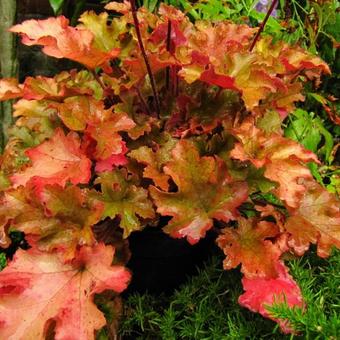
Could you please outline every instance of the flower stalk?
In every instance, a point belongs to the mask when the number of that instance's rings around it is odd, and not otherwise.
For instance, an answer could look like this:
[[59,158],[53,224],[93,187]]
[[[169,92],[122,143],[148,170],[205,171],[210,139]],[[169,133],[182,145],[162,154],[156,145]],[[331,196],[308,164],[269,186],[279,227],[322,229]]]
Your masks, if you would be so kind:
[[255,46],[257,41],[259,38],[269,18],[273,11],[276,7],[278,2],[278,0],[273,0],[271,5],[263,21],[260,26],[258,31],[252,42],[250,47],[249,50],[251,52]]
[[154,96],[157,115],[159,118],[160,114],[160,103],[155,81],[151,68],[143,43],[139,25],[139,23],[137,15],[137,10],[135,0],[130,0],[131,8],[136,32],[139,46],[145,63],[150,80],[151,85],[153,94]]

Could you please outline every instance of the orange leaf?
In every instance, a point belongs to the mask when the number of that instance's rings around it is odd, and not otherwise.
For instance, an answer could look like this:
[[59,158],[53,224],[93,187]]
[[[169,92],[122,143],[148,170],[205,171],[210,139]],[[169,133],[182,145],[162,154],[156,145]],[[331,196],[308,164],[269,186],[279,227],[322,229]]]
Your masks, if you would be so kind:
[[56,254],[50,254],[28,251],[18,250],[13,260],[0,274],[0,338],[5,339],[16,339],[20,340],[29,339],[41,340],[45,339],[53,321],[55,322],[55,339],[75,339],[84,340],[95,339],[94,332],[107,324],[104,316],[97,308],[93,301],[94,295],[106,290],[122,291],[126,288],[131,275],[123,266],[111,265],[114,253],[114,248],[99,243],[96,247],[82,247],[79,251],[75,260],[69,264],[63,264]]
[[270,164],[266,165],[266,169],[264,175],[267,178],[275,182],[279,183],[279,187],[276,189],[274,191],[280,199],[285,201],[288,206],[293,207],[297,207],[300,200],[303,194],[306,189],[302,183],[302,179],[313,179],[309,169],[304,165],[301,164],[298,159],[292,156],[291,158],[280,160],[273,160]]
[[30,245],[43,251],[51,251],[56,249],[64,253],[64,258],[73,258],[77,246],[82,245],[93,245],[95,241],[91,228],[95,224],[101,219],[104,207],[101,202],[88,198],[88,192],[75,186],[69,186],[64,189],[58,185],[47,185],[41,190],[37,192],[31,182],[25,186],[6,191],[1,201],[0,212],[0,228],[10,227],[25,233],[27,239]]
[[164,230],[172,236],[178,238],[186,237],[191,244],[197,243],[213,225],[213,219],[221,220],[227,222],[234,219],[238,216],[237,207],[243,203],[247,198],[248,194],[248,188],[246,182],[235,182],[231,181],[224,164],[222,160],[211,157],[200,157],[197,149],[192,142],[185,140],[181,140],[172,151],[173,160],[168,163],[164,168],[165,174],[169,175],[178,187],[178,192],[165,192],[160,190],[155,187],[150,187],[150,192],[160,214],[173,217]]
[[114,113],[111,118],[102,122],[94,124],[90,124],[85,131],[97,142],[95,153],[94,155],[96,159],[104,160],[108,158],[112,155],[121,154],[124,149],[124,146],[122,138],[118,132],[127,131],[132,128],[136,125],[133,120],[128,117],[127,114],[118,112],[120,113]]
[[45,99],[54,99],[65,96],[66,90],[65,83],[57,82],[55,78],[52,78],[39,76],[35,78],[31,77],[26,77],[24,84],[24,99],[28,99],[30,100],[34,99],[38,100]]
[[76,131],[82,131],[86,129],[87,124],[91,123],[95,125],[108,118],[112,115],[112,110],[105,110],[103,102],[96,100],[92,97],[88,96],[73,96],[65,99],[63,103],[56,103],[51,106],[55,107],[58,112],[59,116],[65,125],[70,129]]
[[26,168],[23,172],[15,174],[10,178],[15,188],[20,185],[24,185],[33,177],[36,184],[41,187],[47,184],[57,184],[64,186],[69,181],[74,184],[89,182],[91,171],[91,161],[80,151],[80,142],[77,134],[71,131],[66,137],[61,129],[56,129],[54,134],[51,139],[44,142],[38,146],[27,150],[26,155],[30,158],[32,165]]
[[307,189],[297,210],[289,209],[291,215],[288,219],[285,225],[285,229],[291,234],[289,245],[294,248],[297,254],[302,255],[309,247],[310,243],[318,245],[317,252],[320,257],[328,257],[332,246],[340,247],[340,203],[334,194],[330,193],[315,182],[311,181],[305,183]]
[[279,186],[275,193],[291,207],[297,207],[300,199],[305,190],[304,186],[300,184],[301,179],[311,179],[312,176],[309,170],[303,163],[312,162],[320,163],[315,154],[310,151],[303,148],[299,143],[281,136],[277,133],[273,133],[268,136],[261,130],[256,128],[252,119],[248,119],[238,128],[233,129],[231,132],[240,142],[235,144],[234,149],[230,152],[231,157],[243,161],[249,161],[259,168],[265,165],[265,177],[273,181],[277,182]]
[[224,269],[231,269],[237,267],[240,263],[242,266],[241,271],[244,273],[246,278],[262,277],[267,278],[273,278],[277,277],[276,265],[282,252],[278,246],[269,239],[275,237],[279,234],[279,227],[273,223],[265,221],[258,222],[256,219],[249,220],[242,218],[238,218],[238,229],[225,228],[222,235],[218,237],[217,242],[219,246],[224,252],[227,257],[224,261]]
[[21,35],[23,44],[30,46],[35,45],[42,45],[44,54],[58,58],[67,58],[78,62],[91,69],[98,67],[110,68],[109,63],[110,59],[116,58],[121,50],[114,48],[109,51],[104,51],[100,50],[93,45],[94,36],[92,32],[86,29],[69,26],[69,20],[63,16],[59,16],[41,20],[28,20],[20,24],[13,26],[10,31]]
[[318,69],[325,73],[330,74],[330,69],[328,65],[318,57],[310,54],[301,48],[295,47],[294,49],[286,47],[282,52],[280,56],[281,62],[284,64],[288,71],[296,72],[307,69]]
[[115,11],[119,13],[126,14],[130,12],[131,10],[131,6],[129,1],[125,0],[122,2],[124,3],[115,2],[117,1],[110,2],[104,6],[106,10],[111,10]]
[[2,78],[4,79],[0,79],[0,101],[22,97],[23,93],[22,85],[18,84],[18,83],[17,79],[13,78]]
[[118,216],[120,217],[119,225],[124,231],[123,237],[126,238],[135,230],[141,230],[144,225],[141,222],[140,217],[144,219],[150,219],[155,218],[155,215],[152,203],[148,197],[148,191],[135,185],[127,178],[127,174],[122,171],[117,170],[113,172],[106,172],[102,174],[96,179],[95,184],[101,184],[101,194],[94,193],[94,197],[103,203],[105,208],[103,215],[103,219],[107,217],[113,219]]
[[157,186],[163,190],[167,191],[169,187],[169,180],[170,176],[164,173],[162,169],[165,164],[171,160],[171,151],[174,147],[176,143],[176,140],[168,136],[164,143],[160,143],[159,147],[157,144],[157,150],[154,150],[146,146],[143,146],[135,150],[133,150],[129,153],[129,157],[133,158],[142,163],[146,165],[146,166],[143,172],[143,177],[152,179]]

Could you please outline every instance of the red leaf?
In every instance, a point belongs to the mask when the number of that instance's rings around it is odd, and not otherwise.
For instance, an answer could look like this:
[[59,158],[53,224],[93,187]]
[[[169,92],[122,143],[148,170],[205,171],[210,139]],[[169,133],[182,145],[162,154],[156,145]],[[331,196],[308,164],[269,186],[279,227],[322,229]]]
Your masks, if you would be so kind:
[[330,74],[330,70],[328,65],[318,57],[314,55],[308,53],[300,47],[296,47],[293,49],[289,48],[285,48],[282,52],[280,56],[281,61],[285,66],[288,71],[297,72],[307,69],[319,69],[325,73]]
[[[187,40],[182,31],[180,28],[178,21],[172,20],[171,23],[171,37],[170,35],[171,40],[170,51],[172,51],[178,46],[184,45],[185,44]],[[160,43],[164,43],[167,41],[168,33],[168,23],[163,23],[159,25],[158,25],[152,33],[149,39],[152,43],[156,44]]]
[[211,85],[216,85],[226,89],[231,89],[238,90],[235,86],[235,80],[234,78],[227,75],[219,74],[218,74],[214,71],[213,67],[210,67],[209,69],[205,71],[201,74],[200,79],[201,80]]
[[109,157],[108,158],[103,160],[99,160],[96,162],[95,171],[98,173],[107,171],[111,171],[115,166],[125,165],[129,162],[128,161],[125,155],[128,151],[127,146],[126,148],[125,142],[122,142],[122,152],[118,154],[114,154]]
[[32,165],[26,168],[23,172],[15,174],[10,178],[15,188],[20,185],[24,185],[33,177],[37,186],[41,187],[47,184],[57,184],[64,186],[69,181],[74,184],[83,183],[88,183],[91,173],[91,161],[80,151],[80,142],[77,134],[71,131],[66,137],[61,129],[56,129],[55,133],[50,140],[44,142],[38,146],[27,150],[26,155],[30,158]]
[[82,247],[79,251],[75,260],[70,264],[63,264],[56,254],[45,254],[30,250],[26,252],[20,249],[15,255],[14,259],[0,274],[0,339],[28,339],[41,340],[45,339],[52,320],[56,322],[55,329],[55,338],[62,340],[74,339],[85,340],[94,339],[94,331],[104,326],[106,322],[104,316],[97,308],[93,301],[94,295],[108,289],[120,292],[125,289],[130,278],[129,272],[122,266],[111,266],[114,253],[114,248],[100,244],[95,247]]
[[239,297],[239,303],[243,306],[254,312],[258,312],[265,317],[269,318],[279,323],[279,324],[284,333],[290,333],[293,331],[289,326],[286,320],[276,319],[270,315],[270,314],[266,309],[266,305],[270,306],[277,303],[282,303],[286,302],[290,307],[303,307],[303,300],[300,289],[294,280],[289,274],[287,269],[282,262],[276,262],[276,270],[278,273],[278,277],[270,279],[260,278],[243,278],[242,282],[245,293]]
[[94,155],[96,159],[101,160],[105,160],[114,155],[118,155],[123,153],[125,146],[123,142],[121,137],[118,132],[127,131],[133,128],[136,124],[124,113],[116,112],[108,119],[104,121],[95,123],[89,124],[86,131],[97,143],[96,148]]

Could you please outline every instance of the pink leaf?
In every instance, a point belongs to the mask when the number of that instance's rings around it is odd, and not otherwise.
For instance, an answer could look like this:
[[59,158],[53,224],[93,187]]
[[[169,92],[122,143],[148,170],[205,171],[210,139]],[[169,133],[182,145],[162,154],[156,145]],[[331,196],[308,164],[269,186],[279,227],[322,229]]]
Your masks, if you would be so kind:
[[269,279],[261,278],[243,278],[242,282],[245,293],[239,297],[239,304],[254,312],[258,312],[262,315],[275,321],[279,324],[283,332],[288,333],[293,332],[286,320],[273,318],[266,308],[266,304],[270,306],[274,304],[286,302],[288,306],[292,307],[296,306],[302,308],[304,304],[300,289],[297,284],[289,274],[288,270],[282,262],[277,262],[277,267],[278,277]]
[[41,253],[33,250],[26,251],[20,250],[16,253],[14,259],[0,274],[0,339],[24,340],[28,339],[45,340],[51,321],[55,321],[55,339],[62,340],[76,339],[81,340],[94,340],[94,332],[106,324],[104,316],[97,308],[93,301],[94,295],[108,289],[120,292],[126,288],[131,274],[122,266],[112,264],[114,249],[99,243],[96,247],[82,247],[73,262],[68,264],[62,263],[56,254]]
[[37,186],[41,187],[47,184],[58,184],[64,187],[68,180],[73,184],[86,183],[89,181],[91,173],[91,161],[84,155],[80,149],[80,142],[77,134],[71,131],[66,137],[61,129],[57,129],[51,139],[44,142],[38,146],[27,150],[26,155],[30,158],[32,165],[23,171],[12,176],[11,180],[14,186],[25,185],[30,179],[34,177],[34,181]]

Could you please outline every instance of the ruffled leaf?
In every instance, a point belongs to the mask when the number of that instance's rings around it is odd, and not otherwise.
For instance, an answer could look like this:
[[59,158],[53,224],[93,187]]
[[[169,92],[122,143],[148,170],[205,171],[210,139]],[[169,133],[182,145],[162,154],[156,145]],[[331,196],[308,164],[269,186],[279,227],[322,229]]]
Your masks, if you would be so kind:
[[125,113],[115,113],[110,118],[106,120],[96,124],[92,124],[87,127],[86,131],[97,143],[94,155],[95,158],[102,160],[106,159],[112,155],[116,155],[122,153],[124,146],[122,138],[118,132],[127,131],[132,128],[136,125]]
[[245,25],[238,25],[231,23],[216,23],[198,22],[193,29],[184,31],[188,43],[178,47],[175,54],[182,65],[179,75],[190,84],[198,80],[227,89],[231,89],[240,93],[247,109],[261,115],[267,108],[276,109],[281,113],[283,118],[294,108],[294,102],[305,99],[301,93],[301,83],[290,75],[295,72],[300,74],[304,72],[311,79],[320,78],[321,73],[329,73],[329,68],[321,59],[310,54],[297,47],[292,47],[280,42],[273,43],[271,38],[265,37],[259,39],[254,50],[249,52],[250,43],[256,30]]
[[222,160],[211,157],[200,157],[197,149],[192,142],[185,140],[180,140],[172,152],[172,161],[168,162],[164,169],[164,173],[170,176],[178,188],[178,192],[165,192],[160,190],[155,187],[150,187],[150,192],[157,206],[157,211],[162,215],[173,217],[164,230],[172,236],[178,238],[186,237],[191,244],[197,243],[213,225],[213,219],[221,220],[227,222],[234,219],[238,216],[237,207],[246,200],[248,193],[248,189],[245,182],[233,182],[229,176]]
[[66,340],[71,338],[84,340],[95,339],[95,331],[107,324],[104,316],[97,308],[93,301],[94,295],[108,289],[119,293],[125,289],[130,278],[130,274],[123,266],[111,265],[114,253],[114,248],[100,244],[93,248],[82,247],[77,254],[76,258],[72,263],[66,264],[62,263],[56,254],[50,254],[28,251],[18,250],[13,260],[0,274],[0,337],[4,339],[31,339],[44,340],[51,329],[52,321],[55,322],[55,338]]
[[143,172],[143,177],[152,179],[157,186],[163,190],[168,190],[169,186],[169,180],[170,176],[166,174],[162,171],[163,166],[169,161],[171,160],[171,151],[174,147],[176,143],[176,140],[169,137],[165,142],[160,145],[156,145],[156,151],[146,146],[143,146],[135,150],[133,150],[129,153],[129,157],[136,159],[139,162],[146,165]]
[[[73,258],[77,245],[93,245],[95,241],[91,228],[95,224],[99,221],[102,215],[104,207],[102,203],[93,199],[89,199],[87,191],[81,189],[75,186],[70,186],[64,189],[57,185],[47,185],[42,190],[36,191],[34,186],[30,183],[25,187],[20,187],[14,190],[8,190],[5,194],[1,201],[2,205],[0,209],[0,225],[2,229],[9,228],[25,232],[27,239],[31,246],[36,247],[43,251],[51,251],[55,249],[63,252],[65,258]],[[2,239],[2,243],[6,240]]]
[[217,242],[219,246],[227,256],[223,263],[224,269],[228,270],[236,267],[240,264],[242,265],[241,270],[245,275],[245,277],[250,279],[255,277],[260,278],[274,278],[278,276],[276,268],[278,260],[282,252],[278,246],[269,239],[276,237],[279,233],[279,228],[273,223],[265,221],[259,222],[255,219],[248,220],[243,218],[238,218],[238,229],[225,228],[222,235],[218,237]]
[[47,184],[58,184],[64,187],[69,180],[72,184],[85,183],[89,182],[91,171],[91,161],[80,151],[80,142],[78,136],[72,132],[65,136],[61,129],[56,129],[54,134],[51,139],[44,142],[38,146],[27,150],[26,155],[30,158],[32,165],[27,167],[23,172],[11,176],[11,180],[14,186],[25,185],[33,177],[37,186],[43,186]]
[[155,217],[155,215],[152,203],[148,198],[148,191],[135,185],[127,179],[123,172],[117,170],[113,172],[106,172],[102,174],[97,178],[95,183],[101,185],[102,194],[94,194],[94,197],[104,203],[104,207],[105,207],[102,218],[110,217],[112,219],[119,215],[120,219],[120,226],[124,231],[124,238],[128,237],[131,232],[142,228],[142,224],[140,218],[146,219]]
[[118,49],[120,47],[120,43],[119,36],[127,32],[127,28],[126,27],[127,23],[124,18],[120,18],[120,20],[113,20],[109,23],[108,13],[104,12],[97,15],[94,11],[87,11],[80,16],[79,20],[82,24],[77,26],[80,28],[85,29],[91,32],[94,36],[93,43],[94,47],[102,51],[110,52],[116,48]]
[[311,179],[312,176],[309,170],[303,163],[313,161],[319,163],[315,154],[308,150],[304,149],[301,145],[294,141],[285,138],[278,134],[274,133],[268,136],[262,131],[256,128],[252,120],[247,120],[240,127],[231,131],[239,141],[230,154],[232,158],[244,161],[249,161],[259,168],[265,165],[265,177],[275,182],[279,183],[279,187],[274,191],[280,199],[285,200],[288,206],[293,207],[297,207],[305,188],[300,182],[301,179]]
[[17,79],[13,78],[2,78],[4,79],[0,79],[0,101],[22,97],[23,93],[22,85],[18,83]]
[[112,1],[114,2],[109,2],[109,3],[105,5],[105,9],[115,11],[122,14],[126,14],[130,12],[131,10],[131,6],[129,1],[125,0],[121,3],[121,2]]
[[304,184],[308,188],[304,194],[300,204],[296,210],[290,209],[290,216],[285,224],[285,228],[291,235],[289,245],[294,249],[297,254],[302,255],[309,247],[310,243],[318,245],[317,252],[320,257],[328,257],[332,246],[340,248],[340,202],[335,195],[330,193],[315,182],[310,181]]
[[266,306],[270,306],[279,303],[287,303],[288,306],[293,307],[303,307],[304,304],[300,289],[294,280],[289,274],[287,269],[282,262],[276,262],[276,270],[278,273],[278,278],[263,278],[259,277],[255,278],[243,278],[242,282],[245,293],[240,296],[238,301],[243,306],[254,312],[257,312],[266,317],[278,322],[281,328],[284,333],[290,333],[293,331],[286,320],[276,319],[267,311]]
[[67,58],[78,62],[91,69],[98,67],[103,67],[110,70],[109,60],[115,58],[119,55],[119,49],[115,48],[108,50],[102,50],[95,46],[94,41],[94,34],[90,31],[86,29],[69,26],[69,20],[63,16],[55,17],[42,20],[28,20],[20,24],[13,26],[9,31],[21,34],[22,43],[29,46],[36,45],[42,45],[44,54],[58,58]]

